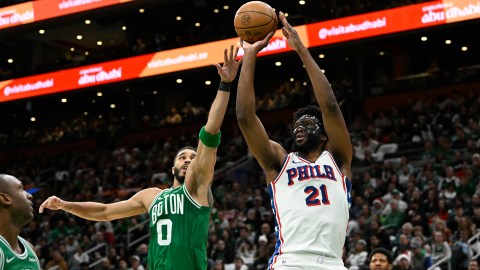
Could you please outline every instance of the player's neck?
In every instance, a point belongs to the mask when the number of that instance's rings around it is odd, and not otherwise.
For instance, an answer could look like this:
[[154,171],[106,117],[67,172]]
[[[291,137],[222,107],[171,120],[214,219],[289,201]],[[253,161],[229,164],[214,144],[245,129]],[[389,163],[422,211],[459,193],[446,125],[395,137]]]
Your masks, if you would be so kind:
[[19,227],[13,225],[13,224],[5,222],[5,218],[0,221],[0,234],[9,244],[13,250],[17,252],[21,252],[22,251],[19,245],[18,241],[18,237],[21,231]]
[[310,161],[314,161],[318,159],[318,158],[322,153],[325,150],[322,148],[320,148],[313,151],[311,151],[307,153],[297,151],[297,155],[305,159]]

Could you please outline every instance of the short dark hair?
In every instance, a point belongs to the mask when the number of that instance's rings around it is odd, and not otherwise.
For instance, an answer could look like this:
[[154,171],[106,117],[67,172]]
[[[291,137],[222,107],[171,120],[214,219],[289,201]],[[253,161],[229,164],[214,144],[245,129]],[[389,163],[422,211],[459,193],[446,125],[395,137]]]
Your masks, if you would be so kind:
[[316,117],[323,123],[322,113],[319,107],[314,105],[306,105],[308,106],[299,109],[294,113],[294,117],[293,122],[294,123],[301,117],[304,115],[311,115]]
[[184,150],[187,149],[191,150],[196,151],[196,148],[192,146],[186,146],[181,148],[180,148],[176,153],[174,157],[174,159],[176,159],[179,153]]
[[372,250],[369,261],[371,261],[374,255],[379,253],[385,255],[387,258],[388,263],[391,264],[393,263],[393,258],[391,252],[384,248],[383,248],[379,247],[381,248],[376,248]]

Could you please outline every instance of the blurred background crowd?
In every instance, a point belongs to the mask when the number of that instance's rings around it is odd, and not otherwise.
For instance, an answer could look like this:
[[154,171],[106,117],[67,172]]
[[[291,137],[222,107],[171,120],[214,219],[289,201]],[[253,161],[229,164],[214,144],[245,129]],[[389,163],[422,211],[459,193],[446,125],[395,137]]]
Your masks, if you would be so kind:
[[[480,231],[480,89],[478,40],[469,37],[468,31],[479,28],[478,19],[470,23],[401,35],[311,50],[317,58],[330,81],[343,111],[354,147],[352,204],[344,254],[345,265],[349,270],[368,269],[368,254],[374,247],[383,247],[393,252],[395,269],[426,269],[443,259],[440,269],[467,269],[468,259],[480,252],[477,235]],[[203,125],[217,81],[210,88],[197,82],[180,86],[164,82],[180,74],[162,79],[93,88],[81,93],[65,94],[72,103],[58,105],[59,96],[13,101],[1,107],[2,123],[0,131],[0,170],[19,178],[33,195],[36,209],[51,194],[66,200],[112,202],[127,198],[141,189],[153,186],[168,188],[172,183],[170,172],[176,150],[187,145],[197,146],[199,128]],[[233,99],[223,126],[213,187],[215,203],[212,213],[208,246],[209,268],[216,269],[264,270],[277,242],[274,230],[274,219],[262,170],[250,155],[237,126]],[[109,222],[92,222],[58,211],[45,211],[25,227],[21,235],[36,246],[43,269],[145,269],[148,244],[148,215]],[[89,54],[59,53],[59,46],[38,56],[38,50],[29,48],[14,65],[0,64],[0,76],[2,80],[207,42],[236,36],[230,23],[218,24],[216,18],[205,16],[201,31],[186,25],[145,28],[145,22],[154,21],[159,13],[147,12],[148,17],[138,20],[139,14],[129,11],[128,16],[108,15],[103,21],[121,17],[129,31],[122,43],[104,50],[90,50]],[[278,81],[257,75],[257,111],[271,137],[289,149],[292,142],[289,127],[293,112],[299,107],[316,103],[303,69],[299,67],[282,71]],[[292,22],[297,25],[401,6],[423,1],[358,1],[314,1],[313,8],[304,9],[294,4],[278,4],[277,10],[290,10]],[[33,41],[25,38],[37,29],[25,28],[24,37],[14,42],[13,33],[0,34],[3,57],[7,52],[20,55],[24,44]],[[273,56],[259,61],[257,73],[273,69],[273,62],[279,59],[289,66],[297,64],[294,55]],[[199,16],[212,6],[202,1],[192,1],[192,9],[184,16]],[[187,77],[206,77],[216,73],[212,69],[181,73]],[[441,42],[442,46],[410,44],[413,40],[420,42],[419,36],[429,36],[429,40]],[[233,21],[235,6],[233,2],[229,11],[219,14],[220,20]],[[167,13],[178,9],[177,3],[152,7]],[[472,42],[468,54],[453,46],[456,42]],[[98,107],[113,101],[118,105],[116,111]],[[26,1],[3,1],[1,5],[6,6]],[[453,40],[452,46],[443,46],[447,38]]]

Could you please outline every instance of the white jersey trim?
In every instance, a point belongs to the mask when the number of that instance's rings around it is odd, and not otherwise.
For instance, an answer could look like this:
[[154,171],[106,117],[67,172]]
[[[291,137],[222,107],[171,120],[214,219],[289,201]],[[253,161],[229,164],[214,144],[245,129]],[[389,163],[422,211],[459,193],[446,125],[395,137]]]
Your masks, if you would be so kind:
[[183,189],[186,195],[187,199],[189,199],[189,200],[193,205],[199,209],[203,206],[201,205],[195,201],[193,197],[190,194],[187,189],[185,185],[183,185]]
[[166,189],[161,190],[157,195],[156,195],[148,209],[148,212],[149,214],[152,207],[157,199]]
[[271,183],[272,184],[274,184],[279,178],[283,173],[285,170],[287,166],[289,161],[291,158],[292,153],[290,153],[286,156],[281,169],[275,178]]
[[3,270],[4,268],[4,255],[3,250],[0,249],[0,270]]
[[20,241],[24,244],[25,248],[26,249],[30,249],[30,250],[36,259],[36,262],[38,266],[38,269],[41,269],[40,264],[40,262],[38,256],[37,256],[35,251],[26,240],[19,236],[20,237],[18,237]]
[[10,250],[17,258],[21,259],[25,259],[28,255],[27,249],[28,247],[21,241],[19,236],[18,235],[17,240],[21,242],[22,245],[24,245],[24,252],[21,254],[19,254],[13,250],[9,243],[0,235],[0,241],[2,241]]

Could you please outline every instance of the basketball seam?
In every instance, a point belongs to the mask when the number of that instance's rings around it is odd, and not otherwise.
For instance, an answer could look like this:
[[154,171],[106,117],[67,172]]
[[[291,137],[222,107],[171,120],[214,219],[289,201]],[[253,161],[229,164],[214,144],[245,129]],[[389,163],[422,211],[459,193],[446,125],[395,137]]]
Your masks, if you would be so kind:
[[[247,27],[234,27],[237,29],[251,29],[265,26],[269,24],[273,21],[275,20],[271,19],[268,23],[260,25],[253,26]],[[272,27],[273,29],[273,26]]]

